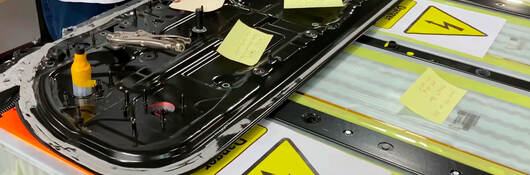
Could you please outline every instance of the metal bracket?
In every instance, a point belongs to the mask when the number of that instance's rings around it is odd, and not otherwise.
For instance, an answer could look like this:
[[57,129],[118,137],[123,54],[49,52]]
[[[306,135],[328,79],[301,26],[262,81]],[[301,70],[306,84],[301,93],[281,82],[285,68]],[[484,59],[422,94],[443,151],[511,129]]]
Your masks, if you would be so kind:
[[444,175],[466,174],[481,175],[487,173],[472,167],[409,144],[363,127],[335,117],[291,101],[288,101],[281,107],[272,116],[276,119],[285,123],[303,130],[350,149],[381,161],[409,172],[415,174]]

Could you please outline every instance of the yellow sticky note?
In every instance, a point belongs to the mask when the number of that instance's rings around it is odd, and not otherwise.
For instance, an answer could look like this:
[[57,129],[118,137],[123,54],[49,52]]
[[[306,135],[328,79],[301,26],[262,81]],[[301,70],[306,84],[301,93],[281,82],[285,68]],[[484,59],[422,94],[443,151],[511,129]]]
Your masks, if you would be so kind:
[[440,77],[430,68],[425,71],[401,97],[400,100],[404,105],[414,112],[427,119],[437,123],[442,124],[447,118],[450,113],[463,97],[467,91],[457,87],[447,82]]
[[333,7],[340,7],[344,6],[342,0],[284,0],[284,9],[304,8],[314,8]]
[[256,29],[250,27],[238,20],[226,37],[217,50],[220,54],[229,59],[237,62],[251,66],[255,65],[259,60],[266,49],[271,40],[273,35],[264,33]]

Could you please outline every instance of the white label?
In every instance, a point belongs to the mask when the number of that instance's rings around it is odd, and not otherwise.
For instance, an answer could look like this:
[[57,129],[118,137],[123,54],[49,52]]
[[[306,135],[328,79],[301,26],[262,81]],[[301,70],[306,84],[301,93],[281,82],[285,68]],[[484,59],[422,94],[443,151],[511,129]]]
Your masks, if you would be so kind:
[[[417,4],[393,27],[389,29],[378,28],[378,30],[407,37],[413,39],[436,45],[453,50],[458,51],[483,58],[506,22],[505,19],[445,5],[425,0],[416,0]],[[418,24],[413,28],[417,28],[412,33],[410,29],[414,24]],[[475,35],[478,31],[485,35]],[[425,30],[418,32],[418,28]],[[433,13],[438,13],[438,15],[433,15]],[[477,29],[473,32],[468,31]]]

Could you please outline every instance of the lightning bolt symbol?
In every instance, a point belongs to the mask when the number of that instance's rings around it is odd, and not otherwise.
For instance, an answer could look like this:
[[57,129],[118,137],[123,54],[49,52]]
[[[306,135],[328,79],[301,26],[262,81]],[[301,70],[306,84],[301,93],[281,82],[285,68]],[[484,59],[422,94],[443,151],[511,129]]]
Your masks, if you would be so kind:
[[450,29],[450,27],[460,31],[463,31],[464,29],[460,27],[454,25],[444,21],[442,26],[442,24],[439,24],[429,20],[426,20],[426,22],[431,24],[436,25],[440,27],[444,28],[448,30]]

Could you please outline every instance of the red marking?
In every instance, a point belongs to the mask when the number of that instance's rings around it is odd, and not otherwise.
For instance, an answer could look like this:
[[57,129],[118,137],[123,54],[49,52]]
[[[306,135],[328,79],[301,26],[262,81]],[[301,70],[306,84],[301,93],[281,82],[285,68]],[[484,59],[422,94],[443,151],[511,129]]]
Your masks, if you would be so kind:
[[175,111],[175,107],[172,103],[168,102],[155,102],[157,103],[150,104],[148,108],[155,116],[160,116],[164,113],[173,112]]

